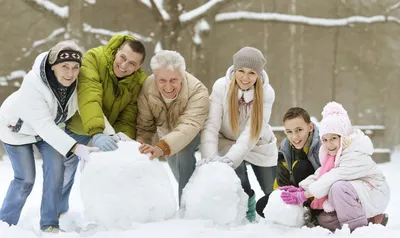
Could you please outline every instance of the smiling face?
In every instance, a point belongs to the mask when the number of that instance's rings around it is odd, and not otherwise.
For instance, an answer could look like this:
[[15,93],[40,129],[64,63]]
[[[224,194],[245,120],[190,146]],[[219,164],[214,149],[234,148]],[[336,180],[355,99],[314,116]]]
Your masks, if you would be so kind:
[[306,123],[303,118],[299,117],[297,117],[292,119],[288,119],[284,121],[285,132],[287,136],[287,137],[293,146],[297,149],[302,149],[305,145],[307,141],[309,135],[312,130],[313,132],[313,124],[311,123]]
[[177,69],[172,69],[160,68],[155,71],[154,76],[155,74],[156,83],[157,87],[160,92],[165,98],[172,99],[176,97],[179,93],[181,91],[183,78],[179,70]]
[[59,63],[52,66],[51,68],[54,72],[55,75],[57,79],[62,85],[67,87],[71,85],[77,78],[80,70],[80,66],[79,63],[72,61],[64,61],[66,62]]
[[325,151],[330,155],[336,155],[340,147],[340,136],[336,134],[328,133],[322,136],[322,141]]
[[133,51],[128,44],[125,44],[117,51],[113,65],[113,70],[115,75],[119,78],[123,78],[132,74],[139,69],[142,65],[142,63],[143,55],[139,53]]
[[252,69],[243,67],[244,68],[240,68],[235,71],[235,78],[237,83],[242,90],[246,90],[252,87],[255,83],[258,77],[258,74],[253,70]]

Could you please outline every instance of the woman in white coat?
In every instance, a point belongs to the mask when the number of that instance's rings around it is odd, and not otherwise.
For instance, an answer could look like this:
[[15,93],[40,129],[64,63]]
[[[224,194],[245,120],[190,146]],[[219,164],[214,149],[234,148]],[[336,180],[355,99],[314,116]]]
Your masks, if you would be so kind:
[[219,79],[215,82],[210,99],[210,108],[209,115],[201,135],[201,152],[203,160],[199,163],[214,161],[224,162],[233,167],[241,181],[242,187],[249,197],[247,218],[251,223],[255,218],[255,194],[251,187],[247,173],[246,162],[251,165],[263,192],[268,195],[273,189],[273,182],[276,176],[277,150],[276,139],[269,124],[272,107],[275,97],[275,93],[269,82],[268,76],[264,70],[265,60],[263,54],[257,49],[250,47],[244,47],[233,56],[233,65],[227,71],[226,76]]
[[14,178],[11,182],[0,211],[0,220],[12,225],[17,225],[23,206],[33,187],[35,179],[35,163],[33,149],[34,144],[43,158],[43,190],[42,195],[40,229],[46,232],[59,232],[59,205],[62,198],[62,193],[64,170],[64,159],[75,154],[85,160],[90,153],[99,149],[79,144],[66,133],[63,128],[64,122],[74,115],[78,107],[76,88],[78,74],[80,70],[82,53],[81,48],[72,41],[63,41],[54,46],[49,52],[42,53],[37,57],[31,70],[24,78],[21,87],[4,101],[0,109],[0,138],[12,164],[14,172]]

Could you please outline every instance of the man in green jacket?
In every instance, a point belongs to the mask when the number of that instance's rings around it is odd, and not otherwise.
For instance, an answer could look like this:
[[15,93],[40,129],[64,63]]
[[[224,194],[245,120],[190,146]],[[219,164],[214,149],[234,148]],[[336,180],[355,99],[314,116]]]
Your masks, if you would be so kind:
[[[98,147],[103,151],[109,151],[117,149],[117,144],[118,140],[127,140],[136,139],[137,97],[147,76],[141,68],[146,55],[145,48],[141,42],[128,35],[116,35],[105,45],[90,49],[84,55],[82,59],[82,65],[78,80],[78,95],[79,113],[77,113],[67,122],[66,131],[69,135],[82,144],[88,144],[92,138],[94,146]],[[69,206],[68,201],[79,159],[75,156],[66,160],[65,164],[64,181],[62,199],[60,206],[60,213],[68,212]]]

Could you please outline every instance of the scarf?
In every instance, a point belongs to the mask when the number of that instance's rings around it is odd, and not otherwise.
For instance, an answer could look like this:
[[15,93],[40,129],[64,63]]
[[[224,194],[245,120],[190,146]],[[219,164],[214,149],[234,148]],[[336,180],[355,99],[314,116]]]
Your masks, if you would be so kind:
[[[336,155],[331,155],[327,154],[322,162],[323,162],[321,166],[320,171],[318,177],[319,178],[324,174],[330,171],[334,166]],[[314,209],[324,209],[324,207],[323,205],[325,201],[327,201],[328,196],[324,196],[324,197],[317,199],[319,198],[314,198],[310,206]],[[325,211],[328,212],[330,211]]]
[[53,70],[51,68],[50,64],[47,62],[45,67],[46,77],[50,88],[53,92],[60,104],[62,109],[65,109],[67,103],[69,99],[72,95],[75,89],[77,81],[75,81],[69,86],[65,86],[60,83],[56,77]]

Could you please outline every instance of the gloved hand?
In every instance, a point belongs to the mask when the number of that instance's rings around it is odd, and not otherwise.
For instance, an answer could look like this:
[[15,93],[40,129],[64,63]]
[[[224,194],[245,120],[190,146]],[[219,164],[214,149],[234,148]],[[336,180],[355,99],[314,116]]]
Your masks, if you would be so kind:
[[74,154],[78,156],[80,159],[80,170],[82,171],[84,168],[89,159],[89,154],[93,152],[98,152],[101,150],[97,147],[90,147],[80,144],[75,145]]
[[288,186],[284,186],[277,188],[280,190],[288,192],[298,192],[303,191],[305,190],[301,187],[296,187],[292,185]]
[[118,147],[117,143],[119,139],[118,136],[114,135],[107,136],[102,133],[98,133],[93,136],[93,143],[96,147],[100,148],[101,151],[112,151],[117,149]]
[[281,194],[281,199],[287,204],[296,205],[304,203],[307,199],[307,198],[304,191],[293,192],[289,192],[283,191]]
[[234,164],[232,160],[229,158],[225,156],[224,157],[216,156],[210,161],[213,162],[220,162],[225,163],[232,167],[233,167]]
[[198,166],[198,167],[211,162],[212,158],[202,158],[201,160],[197,161],[196,166]]
[[118,140],[125,141],[133,141],[131,138],[124,133],[123,132],[119,132],[115,135],[120,139]]

